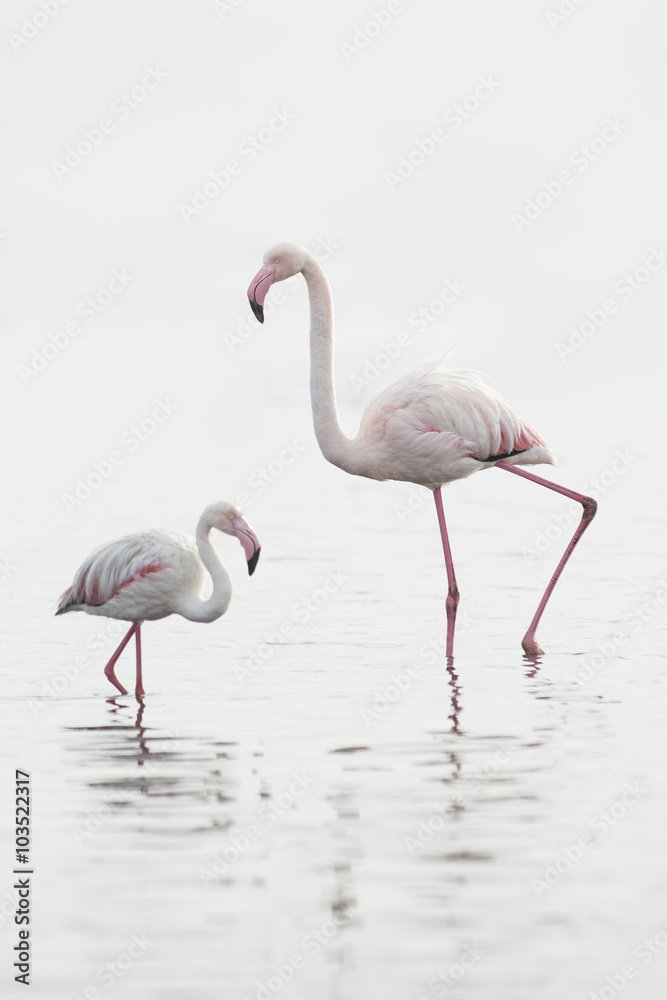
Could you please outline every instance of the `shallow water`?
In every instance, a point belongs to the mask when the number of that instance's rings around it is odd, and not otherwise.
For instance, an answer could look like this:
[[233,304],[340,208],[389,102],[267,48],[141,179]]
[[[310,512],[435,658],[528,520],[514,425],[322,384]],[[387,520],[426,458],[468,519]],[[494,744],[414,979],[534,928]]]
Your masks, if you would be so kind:
[[[254,578],[245,577],[241,551],[221,537],[216,543],[234,578],[236,594],[226,617],[207,627],[172,618],[144,628],[145,701],[115,696],[101,671],[123,625],[83,616],[49,617],[57,597],[92,544],[145,525],[123,507],[108,524],[91,502],[78,519],[43,513],[38,528],[15,535],[21,555],[11,585],[3,587],[5,615],[14,624],[2,655],[3,815],[10,816],[13,768],[31,772],[34,828],[33,997],[55,998],[112,996],[166,1000],[285,997],[295,1000],[429,1000],[442,996],[523,1000],[617,995],[663,998],[667,944],[667,868],[664,861],[665,779],[665,668],[659,472],[640,459],[606,491],[599,514],[555,592],[537,636],[547,652],[534,663],[523,658],[519,643],[567,535],[537,552],[535,541],[568,506],[563,499],[493,470],[446,491],[446,508],[462,597],[454,663],[444,662],[445,575],[433,505],[404,485],[355,480],[324,464],[301,417],[276,416],[275,442],[292,433],[309,445],[267,492],[249,497],[248,517],[264,543]],[[5,957],[14,943],[11,899],[13,840],[6,846],[1,933]],[[590,472],[583,463],[554,469],[554,478],[577,487]],[[130,686],[133,658],[124,653],[117,674]],[[640,483],[646,498],[640,524],[632,511]],[[24,500],[14,510],[15,524],[24,524]]]

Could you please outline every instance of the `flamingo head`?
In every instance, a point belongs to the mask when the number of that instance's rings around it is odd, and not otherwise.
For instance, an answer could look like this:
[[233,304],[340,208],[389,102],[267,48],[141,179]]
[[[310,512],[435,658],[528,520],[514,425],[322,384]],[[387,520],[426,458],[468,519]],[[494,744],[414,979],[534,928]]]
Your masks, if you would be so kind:
[[229,535],[235,536],[242,545],[247,560],[249,575],[253,574],[260,556],[261,548],[259,541],[254,531],[245,520],[239,508],[233,503],[226,501],[220,501],[208,507],[205,513],[208,526],[213,527]]
[[253,279],[247,293],[253,313],[261,324],[264,320],[263,304],[268,290],[273,283],[284,280],[303,271],[309,255],[307,250],[298,244],[288,243],[281,243],[272,247],[265,253],[262,267]]

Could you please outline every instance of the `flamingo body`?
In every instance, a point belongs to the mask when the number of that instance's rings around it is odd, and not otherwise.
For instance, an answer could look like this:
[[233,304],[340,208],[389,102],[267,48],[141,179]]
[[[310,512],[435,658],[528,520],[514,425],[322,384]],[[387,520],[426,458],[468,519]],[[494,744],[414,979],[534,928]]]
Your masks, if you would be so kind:
[[393,383],[371,400],[363,414],[358,435],[352,446],[359,459],[357,473],[373,479],[408,481],[434,489],[454,480],[464,478],[503,459],[512,464],[556,463],[554,456],[538,433],[517,417],[501,397],[474,372],[454,370],[443,372],[425,365]]
[[78,611],[133,622],[160,619],[180,612],[184,597],[191,598],[201,592],[204,575],[204,567],[193,539],[189,536],[152,528],[142,533],[131,534],[101,546],[92,552],[77,571],[72,586],[61,598],[56,614]]
[[[142,622],[178,614],[192,621],[212,622],[225,613],[231,600],[232,588],[229,575],[210,542],[209,535],[212,528],[237,537],[245,551],[250,575],[254,572],[260,553],[260,546],[256,535],[233,504],[221,502],[206,507],[198,523],[196,540],[187,535],[157,529],[131,534],[102,545],[89,555],[76,572],[72,586],[62,594],[55,615],[77,611],[132,622],[132,627],[105,668],[106,675],[122,693],[127,693],[116,679],[113,667],[132,634],[137,636],[137,694],[143,694],[141,678],[140,628]],[[213,581],[213,592],[206,601],[200,596],[207,569]]]

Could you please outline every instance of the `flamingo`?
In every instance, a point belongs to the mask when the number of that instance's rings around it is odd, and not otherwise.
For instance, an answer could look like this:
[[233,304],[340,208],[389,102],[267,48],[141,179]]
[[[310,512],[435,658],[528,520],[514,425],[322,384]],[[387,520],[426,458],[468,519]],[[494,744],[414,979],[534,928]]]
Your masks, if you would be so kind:
[[[141,649],[141,624],[146,620],[157,620],[175,613],[196,622],[213,622],[226,612],[232,596],[231,579],[208,537],[212,528],[238,538],[244,550],[250,576],[254,571],[260,555],[260,545],[257,537],[236,506],[230,502],[220,501],[207,506],[202,513],[196,528],[196,540],[187,535],[156,529],[128,535],[103,545],[92,552],[76,572],[73,584],[61,596],[55,615],[77,611],[128,621],[133,623],[104,669],[105,676],[123,695],[128,693],[115,675],[115,664],[133,635],[136,643],[136,696],[143,696]],[[205,568],[210,575],[214,588],[206,601],[200,597]]]
[[448,580],[446,657],[452,658],[456,615],[459,597],[442,502],[441,486],[495,466],[582,503],[582,518],[545,591],[521,644],[526,655],[533,658],[543,652],[536,640],[536,629],[551,593],[576,544],[596,512],[595,500],[521,469],[518,465],[555,464],[555,457],[539,434],[515,415],[503,399],[474,372],[461,370],[437,371],[428,363],[394,382],[372,399],[365,409],[356,439],[348,439],[340,427],[334,390],[333,369],[333,311],[331,291],[326,276],[314,256],[299,244],[279,243],[265,253],[262,266],[248,288],[248,298],[255,317],[263,324],[263,303],[272,284],[302,273],[310,299],[310,386],[314,431],[323,457],[348,473],[381,481],[389,480],[408,481],[433,490]]

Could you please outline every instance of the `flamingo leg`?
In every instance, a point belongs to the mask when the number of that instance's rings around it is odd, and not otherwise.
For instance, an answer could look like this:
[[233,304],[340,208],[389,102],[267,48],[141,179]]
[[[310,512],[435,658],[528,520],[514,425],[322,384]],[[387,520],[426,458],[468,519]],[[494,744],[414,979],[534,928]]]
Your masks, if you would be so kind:
[[136,681],[135,692],[136,696],[142,696],[145,694],[142,681],[142,666],[141,643],[141,623],[137,623],[136,626],[135,636],[136,650]]
[[522,647],[527,655],[534,656],[543,653],[535,638],[536,629],[549,598],[572,552],[586,528],[592,520],[597,510],[597,504],[595,500],[528,472],[501,459],[495,466],[506,470],[561,494],[582,504],[583,509],[582,518],[553,575],[538,606],[537,610],[522,641]]
[[453,657],[453,648],[456,614],[459,601],[459,592],[456,580],[448,535],[445,520],[441,494],[441,487],[434,489],[434,497],[440,529],[444,553],[445,562],[448,580],[448,594],[446,600],[447,630],[446,657]]
[[121,684],[116,677],[114,669],[116,663],[132,636],[136,631],[138,627],[135,622],[130,628],[121,642],[104,668],[105,675],[112,684],[119,690],[121,694],[128,694],[127,690]]

